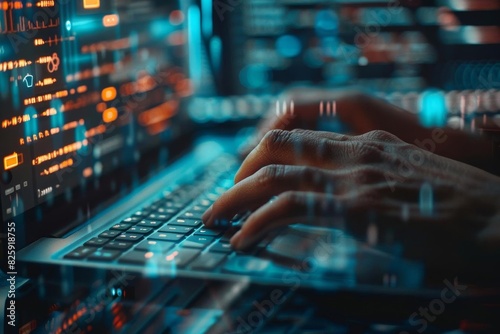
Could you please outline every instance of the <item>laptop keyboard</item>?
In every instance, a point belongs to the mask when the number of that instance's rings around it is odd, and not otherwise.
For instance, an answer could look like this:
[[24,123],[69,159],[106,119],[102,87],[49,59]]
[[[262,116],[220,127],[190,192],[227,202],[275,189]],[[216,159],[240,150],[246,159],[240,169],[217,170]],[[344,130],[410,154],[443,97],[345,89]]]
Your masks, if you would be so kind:
[[[143,208],[124,220],[113,225],[109,229],[90,239],[64,256],[65,259],[98,262],[116,262],[129,265],[175,266],[182,269],[188,266],[193,270],[211,271],[220,266],[233,252],[229,242],[232,235],[236,232],[235,227],[225,231],[208,229],[203,225],[201,217],[207,208],[224,192],[231,187],[235,169],[234,159],[223,158],[210,165],[200,178],[192,183],[182,186],[171,192],[165,194],[151,204]],[[244,216],[239,215],[231,222],[236,225],[243,220]]]

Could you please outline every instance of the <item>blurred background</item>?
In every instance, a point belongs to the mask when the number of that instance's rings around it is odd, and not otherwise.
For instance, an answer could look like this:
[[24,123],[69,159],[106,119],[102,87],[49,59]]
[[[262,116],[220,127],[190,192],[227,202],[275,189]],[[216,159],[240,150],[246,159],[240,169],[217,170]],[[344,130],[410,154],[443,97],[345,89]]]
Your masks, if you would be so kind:
[[190,11],[191,44],[191,71],[198,94],[190,111],[192,118],[199,123],[239,121],[257,118],[276,102],[276,95],[291,86],[317,86],[333,88],[354,87],[379,96],[414,113],[430,112],[440,115],[441,122],[464,127],[473,116],[487,114],[493,118],[500,107],[500,2],[496,0],[294,0],[199,0],[200,13]]

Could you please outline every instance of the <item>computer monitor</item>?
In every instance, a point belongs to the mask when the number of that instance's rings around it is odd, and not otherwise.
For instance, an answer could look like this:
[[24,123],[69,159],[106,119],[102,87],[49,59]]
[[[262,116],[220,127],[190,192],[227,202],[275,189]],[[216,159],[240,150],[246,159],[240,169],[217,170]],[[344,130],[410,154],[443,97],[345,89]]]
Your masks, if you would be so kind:
[[[186,13],[177,1],[85,0],[25,0],[0,2],[0,155],[1,163],[0,196],[2,221],[18,218],[34,239],[41,233],[54,233],[55,227],[62,228],[61,216],[66,222],[71,216],[76,221],[85,218],[106,199],[127,189],[156,164],[167,159],[166,147],[187,131],[182,105],[194,90],[186,70]],[[148,162],[148,152],[155,151],[154,158]],[[135,169],[140,161],[144,165]]]

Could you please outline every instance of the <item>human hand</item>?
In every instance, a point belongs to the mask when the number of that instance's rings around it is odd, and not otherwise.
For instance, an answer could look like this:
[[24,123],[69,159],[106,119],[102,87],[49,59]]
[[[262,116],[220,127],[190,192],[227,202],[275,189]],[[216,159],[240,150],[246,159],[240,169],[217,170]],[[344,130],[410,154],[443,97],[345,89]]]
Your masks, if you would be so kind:
[[[334,133],[303,130],[284,131],[275,129],[267,134],[248,156],[237,173],[234,187],[221,196],[205,214],[203,220],[207,226],[214,226],[217,220],[229,220],[237,214],[248,210],[253,211],[238,233],[230,241],[235,249],[245,249],[258,241],[272,230],[293,223],[326,223],[330,226],[343,228],[359,236],[366,236],[367,226],[375,220],[381,235],[384,230],[406,231],[410,238],[418,233],[428,240],[444,235],[450,240],[472,240],[483,245],[497,245],[500,240],[499,205],[497,199],[500,194],[500,179],[474,167],[436,155],[404,142],[393,135],[382,131],[374,131],[358,136],[339,135]],[[341,214],[345,225],[333,218]]]
[[[320,89],[316,88],[295,88],[284,93],[279,101],[287,102],[289,107],[293,100],[294,106],[293,113],[288,107],[288,111],[283,113],[272,110],[262,122],[248,144],[241,152],[244,157],[257,145],[267,132],[276,129],[285,130],[302,129],[317,130],[317,125],[320,120],[320,102],[335,102],[336,117],[348,127],[353,135],[358,135],[376,130],[382,130],[393,134],[407,143],[413,144],[436,154],[473,165],[484,169],[489,168],[492,152],[492,144],[487,140],[463,131],[447,128],[439,129],[422,127],[417,116],[385,101],[363,93],[354,91]],[[438,141],[434,140],[436,131],[442,132]]]

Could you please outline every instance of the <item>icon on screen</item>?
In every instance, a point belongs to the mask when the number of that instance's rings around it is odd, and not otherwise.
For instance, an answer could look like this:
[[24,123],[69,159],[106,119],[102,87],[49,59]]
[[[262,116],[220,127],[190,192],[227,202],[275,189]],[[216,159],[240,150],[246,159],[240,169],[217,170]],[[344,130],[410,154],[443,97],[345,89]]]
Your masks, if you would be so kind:
[[85,9],[93,9],[100,8],[100,0],[83,0],[83,4]]
[[20,165],[24,162],[23,158],[23,154],[19,154],[15,152],[14,153],[5,157],[4,158],[4,168],[5,170],[9,170],[14,168]]
[[27,74],[22,81],[26,84],[27,88],[31,88],[33,87],[34,79],[33,75],[29,74]]
[[110,101],[114,100],[117,96],[117,91],[115,87],[108,87],[102,90],[101,96],[102,100],[107,102]]
[[57,53],[53,53],[53,54],[50,61],[47,64],[47,68],[50,73],[52,73],[58,70],[59,68],[60,63],[60,59]]

